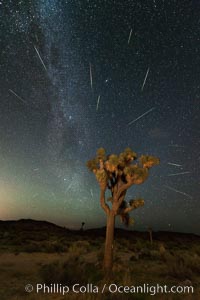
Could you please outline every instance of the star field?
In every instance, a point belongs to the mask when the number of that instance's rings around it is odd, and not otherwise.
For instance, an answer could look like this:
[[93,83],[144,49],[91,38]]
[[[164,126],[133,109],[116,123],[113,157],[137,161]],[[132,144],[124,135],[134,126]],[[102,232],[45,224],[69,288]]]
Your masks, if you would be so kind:
[[43,219],[72,228],[79,228],[83,221],[87,227],[105,226],[105,216],[99,204],[99,189],[97,183],[86,167],[86,161],[94,156],[97,148],[104,147],[108,153],[119,153],[129,146],[138,154],[151,154],[160,158],[161,164],[151,170],[149,178],[143,185],[131,187],[126,199],[141,197],[145,198],[145,206],[132,213],[135,218],[135,229],[146,229],[149,225],[155,230],[167,230],[200,233],[200,225],[198,221],[200,209],[199,199],[200,127],[200,67],[200,27],[199,16],[200,2],[193,0],[183,1],[173,0],[131,1],[103,0],[71,1],[45,0],[25,1],[0,0],[0,41],[1,45],[0,64],[0,219],[11,219],[26,218]]

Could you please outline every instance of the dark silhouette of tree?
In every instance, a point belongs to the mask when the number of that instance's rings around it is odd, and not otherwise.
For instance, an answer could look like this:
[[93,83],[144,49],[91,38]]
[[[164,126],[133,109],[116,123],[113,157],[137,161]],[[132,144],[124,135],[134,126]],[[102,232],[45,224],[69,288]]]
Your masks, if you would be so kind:
[[152,228],[150,227],[148,227],[149,237],[151,245],[153,244],[152,230]]
[[82,222],[80,230],[81,231],[85,230],[83,228],[85,224],[85,222]]
[[[100,203],[107,216],[106,239],[105,245],[104,262],[103,266],[106,274],[110,274],[113,264],[113,247],[114,235],[115,219],[118,214],[127,227],[131,222],[131,220],[128,213],[139,207],[144,205],[144,199],[132,199],[128,204],[125,200],[127,190],[134,184],[142,184],[148,177],[149,169],[155,165],[159,164],[159,159],[149,155],[143,155],[139,158],[138,163],[133,163],[137,158],[137,154],[127,147],[120,155],[112,154],[107,156],[104,148],[97,149],[96,157],[88,161],[87,164],[88,169],[94,173],[99,184],[100,188]],[[112,194],[106,204],[105,193],[108,188]]]

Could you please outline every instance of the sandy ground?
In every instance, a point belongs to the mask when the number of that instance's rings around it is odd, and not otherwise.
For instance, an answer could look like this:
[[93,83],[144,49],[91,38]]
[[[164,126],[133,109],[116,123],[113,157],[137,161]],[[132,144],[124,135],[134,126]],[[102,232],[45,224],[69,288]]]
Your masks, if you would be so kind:
[[[85,295],[75,295],[69,294],[65,296],[60,295],[56,294],[47,295],[43,294],[37,294],[34,292],[29,293],[25,292],[25,287],[27,284],[31,284],[35,287],[37,282],[41,280],[38,276],[38,272],[42,265],[48,264],[55,261],[63,262],[66,260],[67,254],[63,253],[62,254],[52,253],[21,253],[17,254],[11,253],[0,253],[0,300],[40,300],[53,299],[60,300],[67,299],[78,300],[76,299],[96,300],[107,299],[100,295],[89,294]],[[144,275],[150,272],[155,275],[156,273],[160,273],[159,276],[161,275],[162,271],[162,266],[157,266],[155,265],[151,266],[151,262],[146,262],[146,265],[141,265],[140,265],[139,261],[137,265],[135,262],[135,275],[140,273]],[[140,297],[133,297],[133,295],[128,295],[124,298],[124,295],[119,298],[117,296],[113,299],[136,299],[135,300],[149,299],[147,296],[143,295]],[[95,263],[95,258],[94,253],[86,253],[85,257],[88,262]],[[200,300],[199,296],[193,295],[183,295],[181,299],[192,300]],[[150,297],[162,300],[167,300],[180,299],[180,298],[162,295],[161,297]],[[143,272],[141,272],[141,268],[143,268]],[[152,267],[155,269],[150,269]]]

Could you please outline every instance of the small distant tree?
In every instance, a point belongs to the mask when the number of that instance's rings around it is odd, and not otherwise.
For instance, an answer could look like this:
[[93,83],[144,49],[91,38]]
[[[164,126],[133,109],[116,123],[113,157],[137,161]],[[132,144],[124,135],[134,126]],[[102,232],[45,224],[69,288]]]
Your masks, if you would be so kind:
[[150,227],[148,227],[149,237],[151,246],[153,243],[152,232],[152,228]]
[[83,226],[84,228],[85,222],[82,222],[81,225],[80,231],[83,231],[84,230]]
[[[138,163],[133,163],[137,158],[137,154],[127,147],[121,154],[117,155],[115,154],[107,155],[104,148],[97,149],[96,157],[88,161],[87,164],[88,169],[94,173],[99,184],[100,188],[100,204],[107,216],[106,239],[105,243],[104,264],[103,264],[105,272],[108,274],[111,272],[113,264],[113,247],[114,235],[115,219],[118,214],[121,218],[122,222],[127,226],[131,223],[131,219],[129,215],[129,212],[139,207],[144,205],[144,199],[133,199],[126,203],[125,198],[128,188],[135,184],[142,184],[148,177],[149,169],[155,165],[159,164],[159,159],[155,157],[147,155],[143,155],[139,158]],[[106,204],[105,193],[107,189],[111,191],[111,197],[108,198]]]

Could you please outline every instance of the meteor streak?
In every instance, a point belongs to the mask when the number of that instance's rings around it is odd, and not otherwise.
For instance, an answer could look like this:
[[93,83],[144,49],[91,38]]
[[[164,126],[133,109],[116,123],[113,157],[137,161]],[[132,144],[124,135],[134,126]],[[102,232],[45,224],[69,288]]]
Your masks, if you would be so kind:
[[186,174],[192,173],[188,171],[186,172],[177,173],[166,175],[169,176],[174,176]]
[[89,63],[90,69],[90,77],[91,89],[93,88],[93,83],[92,72],[92,68],[91,63]]
[[131,39],[132,33],[133,30],[131,28],[128,40],[128,46],[129,44]]
[[148,75],[150,68],[148,68],[145,76],[144,80],[141,90],[142,92],[145,85]]
[[71,187],[73,183],[74,182],[71,182],[65,191],[65,195],[67,192]]
[[152,108],[137,118],[127,124],[130,125],[132,124],[141,118],[149,113],[155,109],[155,107]]
[[90,191],[92,198],[93,198],[94,194],[93,196],[93,192],[91,188]]
[[175,145],[169,145],[167,146],[172,147],[179,148],[179,147],[183,148],[185,147],[177,144],[173,144]]
[[100,95],[99,95],[97,100],[96,111],[98,111],[98,108],[100,99]]
[[182,165],[174,163],[168,162],[167,164],[174,166],[181,167]]
[[20,96],[16,94],[13,90],[9,89],[9,91],[13,94],[20,100],[25,104],[27,103],[20,97]]
[[37,48],[36,47],[35,45],[34,48],[43,66],[46,71],[47,71],[47,69],[41,57]]
[[173,188],[169,186],[165,185],[165,187],[171,190],[186,196],[190,198],[191,200],[192,198],[192,196],[186,193]]

